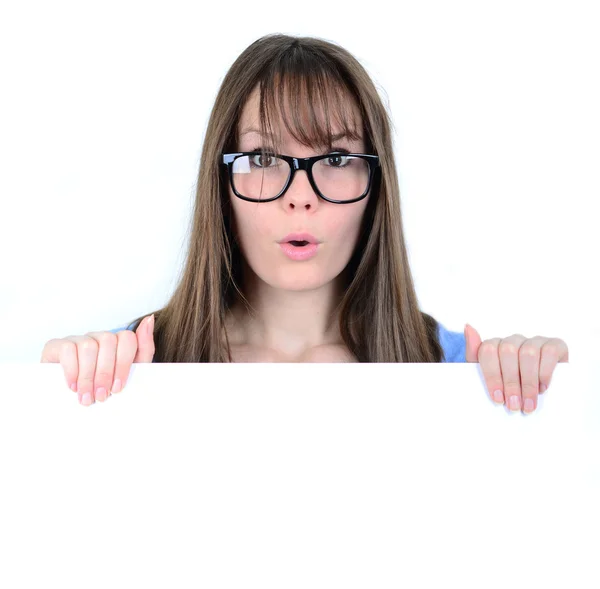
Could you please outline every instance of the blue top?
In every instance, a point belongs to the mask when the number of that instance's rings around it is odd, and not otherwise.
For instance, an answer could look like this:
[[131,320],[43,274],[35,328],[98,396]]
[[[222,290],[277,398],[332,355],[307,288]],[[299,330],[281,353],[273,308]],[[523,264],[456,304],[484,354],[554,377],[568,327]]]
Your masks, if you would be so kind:
[[[439,340],[443,350],[445,357],[441,362],[453,363],[462,362],[466,362],[466,339],[464,333],[458,332],[453,332],[446,329],[442,324],[438,322],[438,330]],[[113,333],[127,329],[133,331],[134,322],[132,324],[126,327],[120,327],[109,331]]]
[[455,332],[447,330],[442,324],[438,322],[438,334],[440,343],[444,352],[445,358],[442,362],[456,363],[459,362],[463,363],[466,362],[466,338],[463,332]]

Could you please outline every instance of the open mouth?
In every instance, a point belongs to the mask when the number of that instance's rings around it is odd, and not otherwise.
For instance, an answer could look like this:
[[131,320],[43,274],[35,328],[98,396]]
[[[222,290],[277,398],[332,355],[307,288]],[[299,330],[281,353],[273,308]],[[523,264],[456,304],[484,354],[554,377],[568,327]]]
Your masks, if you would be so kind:
[[279,245],[284,254],[289,258],[293,260],[300,261],[308,260],[317,255],[318,248],[320,247],[320,243],[314,243],[307,240],[292,240],[285,242],[280,242]]

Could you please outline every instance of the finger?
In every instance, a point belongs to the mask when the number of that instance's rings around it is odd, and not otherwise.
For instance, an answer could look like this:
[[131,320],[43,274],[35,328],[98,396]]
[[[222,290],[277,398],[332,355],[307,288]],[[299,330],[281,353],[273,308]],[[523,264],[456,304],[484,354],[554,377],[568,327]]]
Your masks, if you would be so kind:
[[479,347],[477,358],[485,380],[487,388],[491,398],[496,404],[504,404],[503,385],[502,375],[498,351],[498,346],[502,338],[493,338],[483,341]]
[[478,351],[482,341],[480,336],[476,329],[467,323],[465,324],[464,333],[466,342],[465,357],[466,361],[475,363],[478,362]]
[[524,413],[532,413],[537,407],[537,401],[539,389],[539,374],[541,349],[547,338],[536,336],[527,340],[520,346],[519,353],[519,360],[521,383],[522,405]]
[[60,363],[62,367],[68,387],[75,392],[77,391],[78,363],[76,345],[71,339],[72,335],[67,338],[53,339],[48,341],[43,348],[41,359],[41,363]]
[[499,353],[501,369],[503,377],[504,396],[506,400],[507,408],[513,411],[520,411],[522,406],[521,399],[521,388],[519,362],[519,349],[522,344],[527,338],[520,334],[516,334],[503,339],[499,345]]
[[91,332],[84,335],[94,338],[98,343],[98,351],[93,386],[94,396],[94,400],[102,402],[107,399],[112,386],[114,374],[115,366],[117,343],[117,335],[111,332],[102,331],[104,332]]
[[568,350],[566,344],[563,340],[556,338],[546,338],[545,342],[542,346],[539,372],[540,394],[543,394],[545,390],[549,387],[552,375],[557,363],[568,361]]
[[48,340],[44,346],[41,357],[40,362],[43,363],[59,363],[60,361],[62,343],[68,338],[53,338],[55,339]]
[[78,394],[80,402],[85,405],[90,405],[94,403],[94,392],[93,388],[99,344],[94,338],[85,335],[81,336],[75,336],[71,339],[76,343],[79,368],[77,384],[78,386]]
[[151,363],[155,352],[155,346],[153,333],[154,321],[153,314],[151,316],[144,318],[138,327],[135,334],[138,342],[137,353],[133,362],[140,363]]
[[131,366],[137,353],[137,341],[136,334],[130,330],[117,331],[117,348],[115,369],[114,376],[114,381],[111,387],[111,393],[119,393],[124,389],[129,377]]

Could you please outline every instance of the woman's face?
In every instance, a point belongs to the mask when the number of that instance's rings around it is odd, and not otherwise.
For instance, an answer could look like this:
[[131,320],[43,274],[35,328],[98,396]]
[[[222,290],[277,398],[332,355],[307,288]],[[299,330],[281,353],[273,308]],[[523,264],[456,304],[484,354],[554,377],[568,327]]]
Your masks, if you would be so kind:
[[[235,223],[237,238],[246,261],[257,276],[272,287],[287,290],[317,289],[335,279],[346,267],[356,246],[362,219],[370,195],[355,203],[337,204],[323,200],[313,191],[306,172],[298,169],[290,186],[283,196],[271,202],[257,203],[245,201],[235,196],[229,183],[229,192]],[[251,128],[259,130],[258,109],[258,88],[250,97],[242,112],[238,131],[239,143],[237,147],[239,151],[253,151],[257,147],[269,147],[258,132],[244,132]],[[315,256],[301,261],[292,259],[286,255],[279,243],[289,233],[309,232],[320,242]],[[302,158],[321,154],[296,142],[282,124],[280,130],[283,143],[282,154]],[[351,153],[365,153],[364,137],[355,142],[345,137],[334,142],[334,146],[345,147]],[[356,119],[362,129],[360,117],[354,106]],[[254,161],[261,163],[261,158],[257,155]],[[339,130],[333,127],[333,135]],[[262,165],[269,166],[268,159]]]

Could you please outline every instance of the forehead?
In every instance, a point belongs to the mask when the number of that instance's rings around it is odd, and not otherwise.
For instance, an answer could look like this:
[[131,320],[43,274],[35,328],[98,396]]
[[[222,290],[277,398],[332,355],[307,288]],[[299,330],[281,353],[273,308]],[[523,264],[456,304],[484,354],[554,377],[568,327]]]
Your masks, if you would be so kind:
[[[238,123],[238,136],[240,140],[246,139],[248,140],[260,137],[260,129],[259,105],[260,95],[259,89],[257,86],[249,96],[242,110]],[[282,119],[281,113],[278,108],[272,121],[274,133],[285,143],[293,137],[287,129]],[[352,111],[353,125],[362,141],[362,118],[354,100],[347,96],[344,107]],[[330,122],[334,141],[338,139],[337,135],[344,135],[340,131],[341,127],[340,123],[334,115]],[[317,105],[313,105],[318,122],[322,127],[326,126],[325,116],[322,108]],[[285,115],[288,120],[292,118],[289,96],[284,90],[284,103]],[[300,117],[308,128],[308,121],[309,115],[306,106],[300,108]],[[352,141],[352,138],[344,137],[347,141]],[[330,100],[338,100],[334,97]]]

